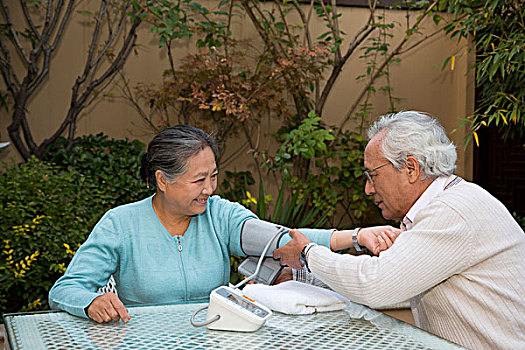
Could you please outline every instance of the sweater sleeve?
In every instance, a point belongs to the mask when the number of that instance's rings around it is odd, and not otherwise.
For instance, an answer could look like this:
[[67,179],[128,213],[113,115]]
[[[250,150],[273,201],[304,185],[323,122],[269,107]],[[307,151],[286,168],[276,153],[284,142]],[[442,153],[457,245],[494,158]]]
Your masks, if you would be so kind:
[[120,244],[121,239],[117,229],[118,223],[118,219],[110,210],[99,222],[94,228],[86,242],[77,250],[64,275],[57,280],[49,293],[49,303],[51,308],[63,310],[80,317],[87,317],[84,310],[98,295],[97,290],[106,284],[111,274],[115,273],[118,264]]
[[465,220],[460,214],[445,204],[436,202],[422,210],[412,229],[401,234],[390,249],[383,252],[377,257],[365,255],[355,256],[332,253],[329,249],[320,246],[310,249],[307,259],[311,271],[334,290],[353,301],[375,307],[402,302],[427,290],[455,274],[467,268],[470,260],[472,232]]
[[[257,219],[255,214],[241,205],[221,198],[217,196],[213,196],[211,200],[210,210],[211,220],[219,230],[228,243],[228,249],[230,254],[235,254],[240,256],[244,256],[241,246],[241,232],[244,221],[254,218]],[[311,241],[330,248],[330,237],[335,229],[311,229],[305,228],[299,230],[309,237]],[[291,240],[290,236],[285,234],[279,242],[279,246],[283,246]]]
[[227,248],[230,255],[235,254],[240,256],[244,256],[240,243],[241,233],[244,221],[254,218],[257,219],[255,214],[238,203],[223,199],[218,196],[214,196],[210,199],[211,203],[209,208],[210,212],[211,220],[227,245]]

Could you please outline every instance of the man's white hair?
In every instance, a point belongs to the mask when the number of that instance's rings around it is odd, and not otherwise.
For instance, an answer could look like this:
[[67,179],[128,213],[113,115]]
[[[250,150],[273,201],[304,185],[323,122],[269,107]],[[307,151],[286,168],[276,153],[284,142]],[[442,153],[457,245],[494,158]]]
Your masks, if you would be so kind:
[[454,145],[447,136],[445,130],[437,120],[425,113],[414,111],[404,111],[397,113],[383,116],[370,127],[368,131],[368,135],[370,139],[379,132],[386,132],[382,140],[381,148],[384,155],[394,166],[398,170],[404,165],[406,160],[409,155],[413,156],[418,160],[421,171],[425,176],[425,178],[436,178],[443,175],[447,176],[455,173],[457,156],[456,149]]

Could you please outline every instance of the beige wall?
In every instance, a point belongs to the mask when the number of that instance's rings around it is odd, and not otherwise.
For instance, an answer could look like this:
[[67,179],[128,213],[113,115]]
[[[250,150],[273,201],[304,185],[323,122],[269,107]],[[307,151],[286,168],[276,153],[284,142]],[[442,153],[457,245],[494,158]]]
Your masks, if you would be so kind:
[[[473,76],[465,74],[469,61],[464,47],[459,47],[440,33],[417,48],[402,56],[402,61],[391,69],[391,81],[395,96],[404,98],[397,109],[413,109],[426,111],[436,116],[449,132],[461,123],[458,118],[470,114],[473,108]],[[36,140],[40,141],[57,128],[68,107],[72,85],[81,68],[86,54],[85,49],[89,43],[89,31],[78,21],[73,20],[52,64],[49,77],[33,100],[30,109],[30,120]],[[100,100],[87,109],[78,123],[77,135],[102,132],[117,138],[138,138],[145,142],[149,141],[153,135],[143,125],[135,110],[125,102],[117,98]],[[138,49],[129,59],[124,72],[134,86],[138,82],[160,82],[162,71],[167,65],[165,52],[157,48],[156,39],[143,27],[139,34]],[[339,124],[363,83],[354,81],[362,68],[362,63],[354,59],[348,62],[332,94],[328,99],[325,111],[325,121],[330,124]],[[342,29],[351,37],[358,27],[366,21],[367,10],[360,8],[339,8],[343,14]],[[468,179],[472,179],[472,149],[458,148],[458,173]],[[374,110],[372,114],[377,116],[387,112],[389,107],[386,97],[378,93],[373,99]],[[256,38],[254,31],[245,19],[237,19],[236,29],[246,38]],[[438,65],[446,56],[461,53],[456,62],[454,71],[447,67],[443,72]],[[240,170],[249,167],[253,172],[254,166],[246,154],[228,166]],[[187,42],[178,45],[175,55],[179,58],[194,50],[194,45]],[[7,140],[7,119],[3,116],[0,121],[0,141]],[[0,153],[0,161],[19,156],[11,145],[7,150]],[[405,22],[405,12],[389,11],[386,15],[394,18],[399,22]],[[450,136],[459,143],[464,135],[462,130]],[[433,32],[435,28],[432,23],[426,23],[425,34]],[[105,92],[119,96],[118,89],[114,85]],[[322,23],[315,23],[314,27],[319,33],[322,28]],[[398,32],[397,38],[402,38],[402,32]],[[278,128],[274,121],[273,127]]]

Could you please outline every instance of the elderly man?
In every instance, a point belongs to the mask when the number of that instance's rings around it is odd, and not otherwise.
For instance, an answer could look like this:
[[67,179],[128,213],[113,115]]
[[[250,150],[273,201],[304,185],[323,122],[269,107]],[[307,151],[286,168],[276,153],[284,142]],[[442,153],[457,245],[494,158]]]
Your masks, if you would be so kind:
[[369,130],[370,139],[364,154],[367,180],[365,191],[374,197],[385,218],[399,220],[404,231],[390,249],[381,253],[379,257],[340,255],[313,243],[296,229],[291,232],[293,240],[274,252],[274,256],[290,266],[300,268],[299,255],[303,254],[306,264],[316,276],[333,289],[353,301],[375,307],[410,300],[416,326],[468,348],[479,349],[525,349],[525,234],[502,203],[480,187],[455,176],[456,151],[439,122],[424,113],[409,111],[382,117]]

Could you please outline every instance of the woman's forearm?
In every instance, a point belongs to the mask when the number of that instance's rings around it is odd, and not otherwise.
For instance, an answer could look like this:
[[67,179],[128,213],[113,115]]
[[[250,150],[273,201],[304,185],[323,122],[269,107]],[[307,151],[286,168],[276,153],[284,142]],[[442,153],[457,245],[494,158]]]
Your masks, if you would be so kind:
[[339,231],[334,231],[330,239],[330,248],[332,251],[336,251],[353,247],[353,243],[352,236],[354,230],[343,230]]
[[[374,254],[377,255],[381,252],[391,247],[397,237],[401,234],[402,230],[389,226],[375,226],[373,227],[362,228],[358,231],[357,238],[357,242],[360,246],[364,246]],[[353,237],[354,229],[350,230],[334,231],[330,239],[330,247],[332,251],[336,251],[349,248],[354,246]]]

